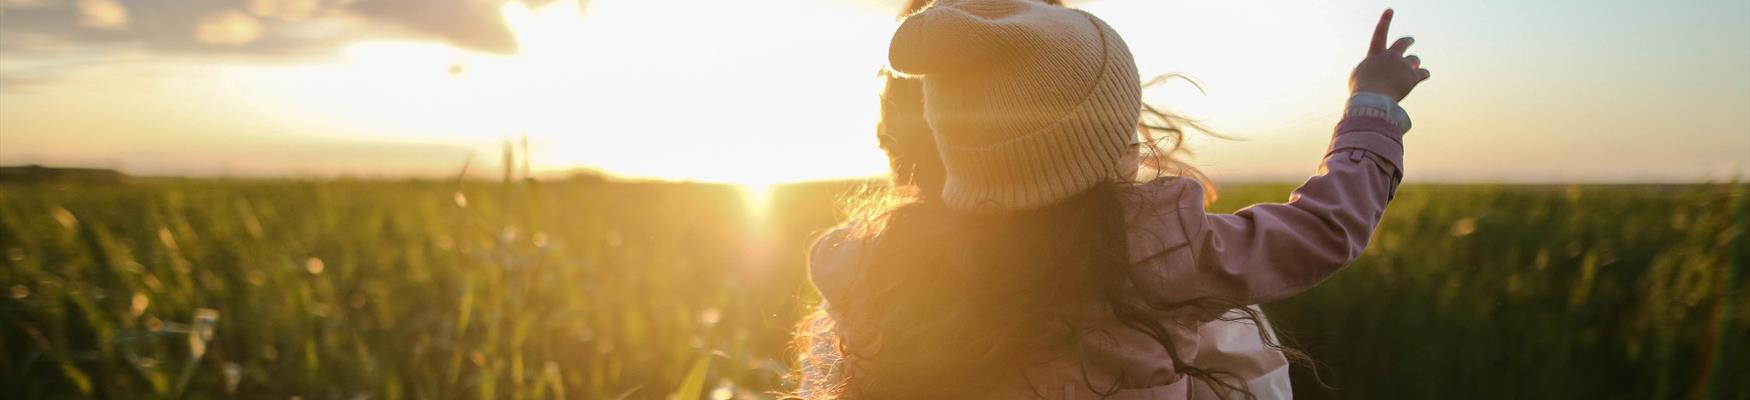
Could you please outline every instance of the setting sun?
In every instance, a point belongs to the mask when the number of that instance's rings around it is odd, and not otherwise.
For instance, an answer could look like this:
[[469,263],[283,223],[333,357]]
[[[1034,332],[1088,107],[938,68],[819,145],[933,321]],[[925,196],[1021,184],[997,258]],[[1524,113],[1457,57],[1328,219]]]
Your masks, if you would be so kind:
[[740,191],[742,203],[750,214],[756,217],[763,217],[769,213],[771,209],[775,186],[771,184],[748,183],[735,185],[739,193]]
[[[804,2],[784,9],[796,15],[772,15],[772,9],[723,4],[706,5],[707,12],[671,13],[665,5],[635,1],[596,1],[585,14],[574,2],[557,2],[531,9],[520,3],[504,4],[501,15],[519,45],[515,54],[504,56],[469,52],[438,45],[402,42],[366,42],[349,46],[345,63],[332,69],[324,80],[371,76],[364,88],[434,107],[380,115],[388,124],[436,113],[445,117],[443,130],[477,140],[528,135],[537,169],[597,168],[626,177],[737,183],[798,181],[877,175],[885,166],[873,141],[878,69],[882,63],[881,35],[891,28],[891,18],[854,9],[809,6]],[[816,22],[804,27],[745,22],[755,17],[793,21],[838,21],[829,25]],[[799,38],[785,33],[798,27],[811,29],[820,35]],[[432,133],[420,130],[398,140],[428,139]],[[662,26],[686,26],[691,29],[658,29]]]

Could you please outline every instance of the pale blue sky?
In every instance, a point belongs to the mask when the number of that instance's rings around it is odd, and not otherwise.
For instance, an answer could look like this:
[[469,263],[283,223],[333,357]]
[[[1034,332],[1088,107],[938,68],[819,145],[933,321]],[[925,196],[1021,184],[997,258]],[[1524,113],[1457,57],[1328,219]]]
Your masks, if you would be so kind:
[[[1502,156],[1484,157],[1477,169],[1486,177],[1515,178],[1650,179],[1721,175],[1734,171],[1750,178],[1750,161],[1750,2],[1742,1],[1443,1],[1405,2],[1397,6],[1417,35],[1440,44],[1429,51],[1431,59],[1450,60],[1441,80],[1408,104],[1428,109],[1421,121],[1434,135],[1488,135],[1487,141],[1448,137],[1422,142],[1413,153],[1436,163],[1464,151],[1503,151]],[[1473,128],[1505,130],[1502,135],[1469,130]],[[1463,176],[1463,171],[1441,171],[1439,175]],[[1519,166],[1534,166],[1536,171],[1519,170]]]
[[[1245,142],[1203,141],[1200,163],[1220,177],[1278,179],[1304,170],[1258,166],[1259,162],[1283,162],[1290,166],[1313,165],[1344,90],[1342,77],[1358,58],[1380,9],[1396,8],[1393,35],[1412,35],[1418,39],[1411,53],[1419,53],[1434,76],[1404,102],[1417,124],[1407,143],[1412,179],[1478,181],[1644,181],[1730,179],[1734,174],[1750,177],[1750,2],[1740,1],[1398,1],[1213,4],[1209,2],[1167,1],[1166,9],[1186,11],[1160,17],[1119,14],[1146,71],[1180,70],[1205,78],[1208,96],[1165,96],[1169,105],[1186,105],[1194,114],[1251,139]],[[1120,11],[1134,2],[1106,1],[1086,5]],[[1306,93],[1278,90],[1306,81],[1319,82]],[[1245,34],[1283,24],[1297,27],[1260,36]],[[1232,105],[1197,111],[1198,102]],[[1319,57],[1330,47],[1346,52],[1332,57]],[[1233,28],[1233,21],[1264,20]],[[1271,81],[1253,88],[1248,81]]]

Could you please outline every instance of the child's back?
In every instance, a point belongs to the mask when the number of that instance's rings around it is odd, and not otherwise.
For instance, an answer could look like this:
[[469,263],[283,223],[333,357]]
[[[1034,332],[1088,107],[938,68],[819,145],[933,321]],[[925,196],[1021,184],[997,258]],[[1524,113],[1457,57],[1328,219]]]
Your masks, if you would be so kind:
[[[1290,296],[1312,287],[1359,256],[1402,175],[1402,136],[1409,124],[1391,96],[1362,92],[1355,96],[1328,149],[1321,173],[1298,188],[1288,204],[1257,205],[1233,214],[1206,214],[1202,185],[1188,179],[1164,178],[1136,186],[1121,183],[1135,174],[1138,143],[1135,129],[1140,100],[1135,67],[1121,38],[1089,13],[1019,0],[945,1],[907,20],[894,37],[891,59],[896,70],[925,76],[926,117],[935,131],[948,177],[941,204],[909,204],[823,236],[810,256],[811,278],[824,297],[830,322],[811,327],[837,340],[815,342],[834,366],[804,384],[804,389],[875,398],[956,397],[1161,399],[1214,395],[1242,385],[1202,366],[1198,329],[1233,310]],[[1401,59],[1401,45],[1389,50]]]

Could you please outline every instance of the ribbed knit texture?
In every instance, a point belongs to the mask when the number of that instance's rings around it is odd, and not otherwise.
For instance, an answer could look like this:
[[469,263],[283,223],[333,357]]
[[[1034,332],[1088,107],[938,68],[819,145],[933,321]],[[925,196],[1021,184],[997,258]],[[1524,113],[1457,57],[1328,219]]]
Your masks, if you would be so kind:
[[986,213],[1030,210],[1052,205],[1084,192],[1100,182],[1121,177],[1118,164],[1128,146],[1137,142],[1137,127],[1141,104],[1138,74],[1128,46],[1106,23],[1083,11],[1051,6],[1035,0],[942,0],[905,20],[895,34],[890,47],[890,64],[901,73],[923,76],[925,117],[935,135],[947,176],[942,198],[950,209]]

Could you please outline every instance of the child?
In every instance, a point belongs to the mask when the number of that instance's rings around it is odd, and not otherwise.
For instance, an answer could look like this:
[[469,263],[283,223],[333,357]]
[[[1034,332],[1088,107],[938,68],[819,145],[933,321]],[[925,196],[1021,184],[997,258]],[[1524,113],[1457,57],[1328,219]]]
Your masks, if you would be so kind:
[[1222,333],[1199,334],[1225,315],[1251,315],[1249,306],[1305,291],[1358,256],[1401,176],[1402,135],[1410,123],[1395,103],[1428,75],[1414,56],[1403,56],[1407,38],[1386,49],[1382,44],[1390,13],[1383,17],[1368,58],[1356,69],[1350,106],[1324,162],[1324,172],[1299,188],[1289,204],[1258,205],[1231,215],[1205,214],[1201,183],[1175,177],[1130,185],[1140,164],[1164,165],[1137,135],[1140,94],[1136,69],[1121,38],[1101,21],[1084,12],[1023,0],[944,0],[906,20],[894,36],[889,61],[897,71],[924,77],[924,111],[946,174],[938,201],[899,202],[825,235],[810,254],[811,277],[825,300],[820,314],[803,325],[807,353],[802,398],[1181,398],[1256,394],[1230,372],[1211,367],[1206,337],[1230,337]]
[[[923,117],[922,81],[884,71],[885,86],[881,96],[881,117],[877,132],[880,145],[889,158],[894,187],[912,194],[915,202],[938,202],[945,176],[930,129]],[[1265,321],[1262,311],[1254,305],[1250,307],[1256,320],[1243,320],[1244,313],[1236,312],[1230,318],[1214,320],[1198,329],[1200,367],[1227,373],[1260,398],[1282,398],[1292,396],[1288,360],[1271,331],[1258,329],[1257,323]],[[1145,121],[1139,128],[1153,139],[1175,143],[1172,150],[1153,153],[1167,167],[1155,166],[1156,171],[1169,170],[1183,176],[1202,177],[1195,167],[1164,157],[1187,150],[1182,146],[1184,128],[1203,129],[1196,123],[1151,107],[1141,111]],[[901,11],[900,18],[918,12],[931,3],[927,0],[913,0]],[[1045,0],[1048,5],[1063,6],[1057,0]]]

